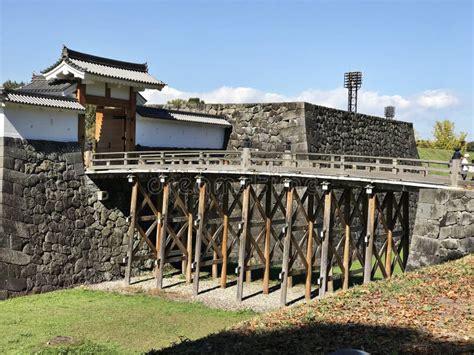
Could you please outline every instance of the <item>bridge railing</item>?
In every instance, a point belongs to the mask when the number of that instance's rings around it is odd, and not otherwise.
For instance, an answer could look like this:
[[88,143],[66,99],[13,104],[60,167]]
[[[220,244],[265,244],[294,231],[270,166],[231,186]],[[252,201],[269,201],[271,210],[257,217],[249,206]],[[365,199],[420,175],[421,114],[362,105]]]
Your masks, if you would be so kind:
[[101,171],[107,171],[162,168],[170,167],[186,169],[191,167],[204,170],[215,169],[221,169],[225,171],[232,171],[288,173],[309,173],[317,171],[322,173],[394,178],[401,180],[412,177],[423,178],[447,185],[457,186],[460,181],[461,166],[458,159],[452,162],[405,158],[381,157],[339,154],[311,153],[273,152],[260,151],[245,148],[241,150],[231,150],[227,151],[217,150],[195,151],[142,151],[99,153],[92,154],[88,168],[88,172]]

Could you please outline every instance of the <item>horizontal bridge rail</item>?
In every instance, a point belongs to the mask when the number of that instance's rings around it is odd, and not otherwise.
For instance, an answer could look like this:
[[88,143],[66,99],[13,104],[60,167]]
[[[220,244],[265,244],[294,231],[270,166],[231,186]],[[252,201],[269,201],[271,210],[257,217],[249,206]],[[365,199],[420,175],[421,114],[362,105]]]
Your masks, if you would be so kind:
[[[456,187],[460,185],[474,185],[470,181],[465,182],[461,180],[461,172],[462,168],[459,159],[451,162],[432,160],[386,157],[314,153],[268,152],[245,148],[240,150],[170,151],[141,151],[93,153],[86,164],[88,173],[92,174],[96,173],[134,171],[161,171],[174,170],[182,172],[201,170],[209,172],[243,173],[295,175],[304,174],[312,174],[341,175],[358,178],[362,177],[383,179],[404,182],[423,183],[443,186]],[[467,169],[474,170],[474,165],[468,164]]]

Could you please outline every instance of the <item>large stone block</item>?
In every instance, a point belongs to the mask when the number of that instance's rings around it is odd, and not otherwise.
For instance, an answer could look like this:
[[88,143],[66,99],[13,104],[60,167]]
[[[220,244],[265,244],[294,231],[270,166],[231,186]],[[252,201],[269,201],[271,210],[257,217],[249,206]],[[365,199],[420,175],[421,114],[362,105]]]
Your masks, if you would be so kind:
[[22,252],[13,250],[9,248],[0,248],[0,262],[4,262],[9,264],[20,265],[26,265],[31,262],[31,257],[28,255]]

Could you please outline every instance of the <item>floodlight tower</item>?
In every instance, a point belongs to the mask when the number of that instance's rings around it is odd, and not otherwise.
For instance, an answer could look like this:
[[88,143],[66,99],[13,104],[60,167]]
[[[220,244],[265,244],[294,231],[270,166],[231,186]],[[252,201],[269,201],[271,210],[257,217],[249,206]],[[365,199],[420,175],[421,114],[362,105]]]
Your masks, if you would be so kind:
[[357,112],[357,93],[361,86],[362,80],[362,72],[346,72],[344,75],[344,87],[348,89],[348,112]]
[[395,115],[395,107],[393,106],[386,106],[384,109],[384,114],[387,119],[394,119]]

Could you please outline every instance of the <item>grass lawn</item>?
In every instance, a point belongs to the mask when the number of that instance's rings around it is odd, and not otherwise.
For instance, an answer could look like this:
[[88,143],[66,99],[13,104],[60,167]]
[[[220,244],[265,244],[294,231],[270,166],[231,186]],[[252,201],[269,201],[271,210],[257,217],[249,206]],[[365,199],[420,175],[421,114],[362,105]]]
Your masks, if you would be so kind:
[[71,351],[78,353],[137,353],[168,346],[185,338],[194,340],[220,330],[252,316],[251,312],[232,312],[210,309],[200,304],[176,302],[157,297],[142,295],[124,295],[79,289],[66,290],[11,299],[0,303],[0,353],[29,353],[33,352],[52,353]]
[[[448,162],[451,158],[453,154],[453,151],[440,149],[428,148],[417,148],[419,153],[420,159],[429,160],[435,160],[444,161]],[[474,159],[474,152],[467,152],[471,155],[470,156],[469,160]]]

